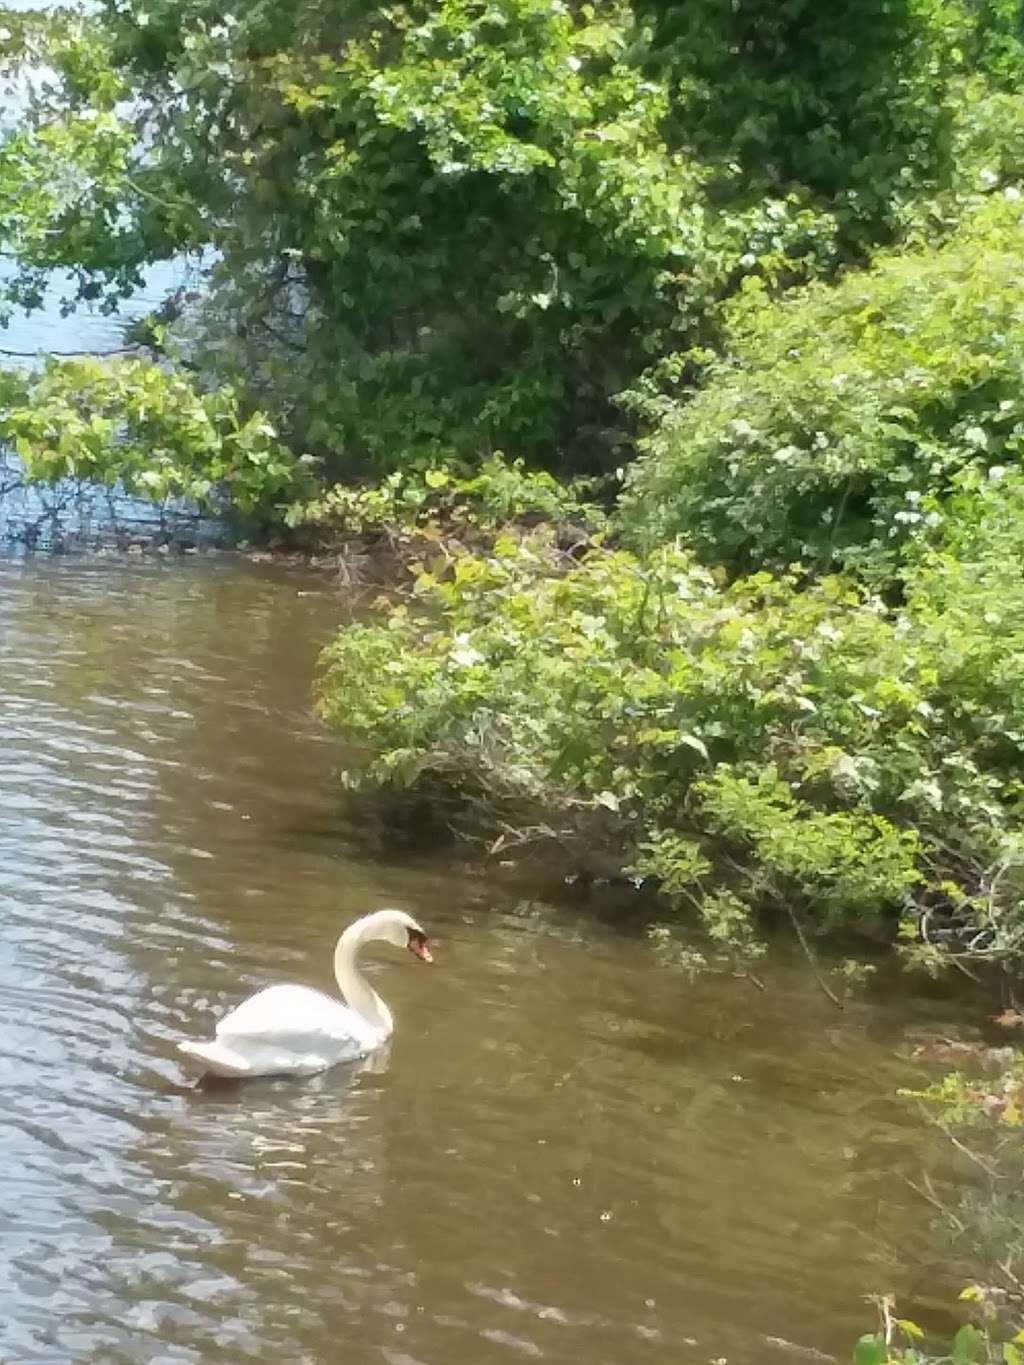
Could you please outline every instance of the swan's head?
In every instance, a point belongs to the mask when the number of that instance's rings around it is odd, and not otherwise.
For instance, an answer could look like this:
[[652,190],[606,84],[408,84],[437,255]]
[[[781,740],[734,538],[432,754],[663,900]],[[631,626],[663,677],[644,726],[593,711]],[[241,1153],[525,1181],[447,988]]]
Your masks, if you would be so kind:
[[367,917],[367,930],[365,937],[385,941],[397,947],[406,948],[421,960],[429,963],[433,960],[426,933],[413,917],[403,911],[395,909],[383,909]]

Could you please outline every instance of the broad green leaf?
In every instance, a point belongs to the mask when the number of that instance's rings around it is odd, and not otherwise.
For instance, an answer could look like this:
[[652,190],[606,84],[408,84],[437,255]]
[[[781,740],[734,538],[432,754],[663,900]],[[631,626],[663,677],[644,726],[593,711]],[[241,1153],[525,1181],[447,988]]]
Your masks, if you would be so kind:
[[852,1359],[854,1365],[885,1365],[887,1357],[887,1349],[883,1338],[877,1334],[865,1334],[859,1339],[854,1348]]
[[958,1330],[953,1342],[953,1365],[973,1365],[984,1360],[986,1353],[986,1336],[972,1324],[965,1324]]

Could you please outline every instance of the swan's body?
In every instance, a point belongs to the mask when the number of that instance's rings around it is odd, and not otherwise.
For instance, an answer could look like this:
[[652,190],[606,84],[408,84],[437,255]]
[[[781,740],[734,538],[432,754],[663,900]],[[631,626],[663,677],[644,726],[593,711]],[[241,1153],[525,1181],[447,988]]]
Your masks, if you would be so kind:
[[251,996],[216,1025],[215,1040],[205,1043],[180,1042],[179,1050],[201,1064],[203,1070],[224,1077],[316,1073],[341,1062],[364,1057],[388,1040],[394,1027],[391,1013],[356,966],[356,952],[364,943],[378,939],[410,950],[424,961],[432,960],[424,932],[410,916],[399,910],[379,910],[355,922],[340,936],[334,955],[335,973],[344,1001],[301,985],[285,984],[268,987]]

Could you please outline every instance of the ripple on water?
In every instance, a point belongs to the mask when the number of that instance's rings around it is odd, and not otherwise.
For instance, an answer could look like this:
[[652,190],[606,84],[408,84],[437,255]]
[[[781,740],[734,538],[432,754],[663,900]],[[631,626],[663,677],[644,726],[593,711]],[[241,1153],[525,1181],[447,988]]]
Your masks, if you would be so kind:
[[[0,1359],[67,1365],[355,1360],[400,1365],[478,1365],[517,1360],[665,1365],[727,1356],[732,1365],[762,1365],[769,1336],[844,1354],[865,1321],[861,1293],[909,1287],[924,1235],[889,1260],[887,1227],[922,1226],[898,1171],[921,1159],[921,1139],[889,1097],[913,1075],[895,1053],[904,1028],[927,1026],[928,1003],[884,1000],[837,1017],[803,973],[779,962],[763,995],[732,979],[690,984],[656,965],[642,944],[566,916],[496,907],[502,896],[445,863],[356,858],[359,832],[340,826],[331,793],[332,750],[311,721],[308,690],[316,653],[340,615],[329,595],[299,596],[297,576],[228,563],[0,562],[0,1146],[6,1161],[0,1212]],[[177,1039],[201,1034],[248,991],[283,976],[328,986],[333,939],[345,921],[382,902],[410,905],[441,940],[433,970],[382,952],[369,968],[400,1022],[392,1048],[371,1062],[306,1080],[191,1088],[174,1059]]]

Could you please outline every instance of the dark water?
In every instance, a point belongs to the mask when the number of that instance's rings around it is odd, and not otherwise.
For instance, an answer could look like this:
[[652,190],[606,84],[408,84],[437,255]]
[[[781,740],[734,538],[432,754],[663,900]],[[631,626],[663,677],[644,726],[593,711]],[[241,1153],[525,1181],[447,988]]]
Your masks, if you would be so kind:
[[[0,560],[0,1360],[31,1363],[385,1362],[389,1365],[478,1365],[525,1360],[613,1365],[802,1360],[774,1338],[847,1358],[851,1340],[873,1320],[862,1294],[892,1288],[919,1307],[942,1294],[942,1251],[903,1175],[916,1174],[927,1139],[894,1090],[919,1075],[905,1057],[913,1038],[948,1020],[949,1007],[894,995],[834,1011],[797,962],[768,964],[764,993],[733,979],[695,984],[658,963],[645,941],[564,909],[516,903],[508,889],[466,871],[453,854],[369,861],[337,816],[329,778],[335,755],[309,715],[308,684],[315,654],[340,614],[323,584],[230,561]],[[333,939],[349,919],[384,902],[413,909],[439,940],[434,968],[382,948],[372,970],[398,1021],[390,1053],[371,1068],[208,1091],[189,1088],[175,1060],[175,1040],[207,1033],[216,1016],[257,986],[282,978],[328,986]]]

